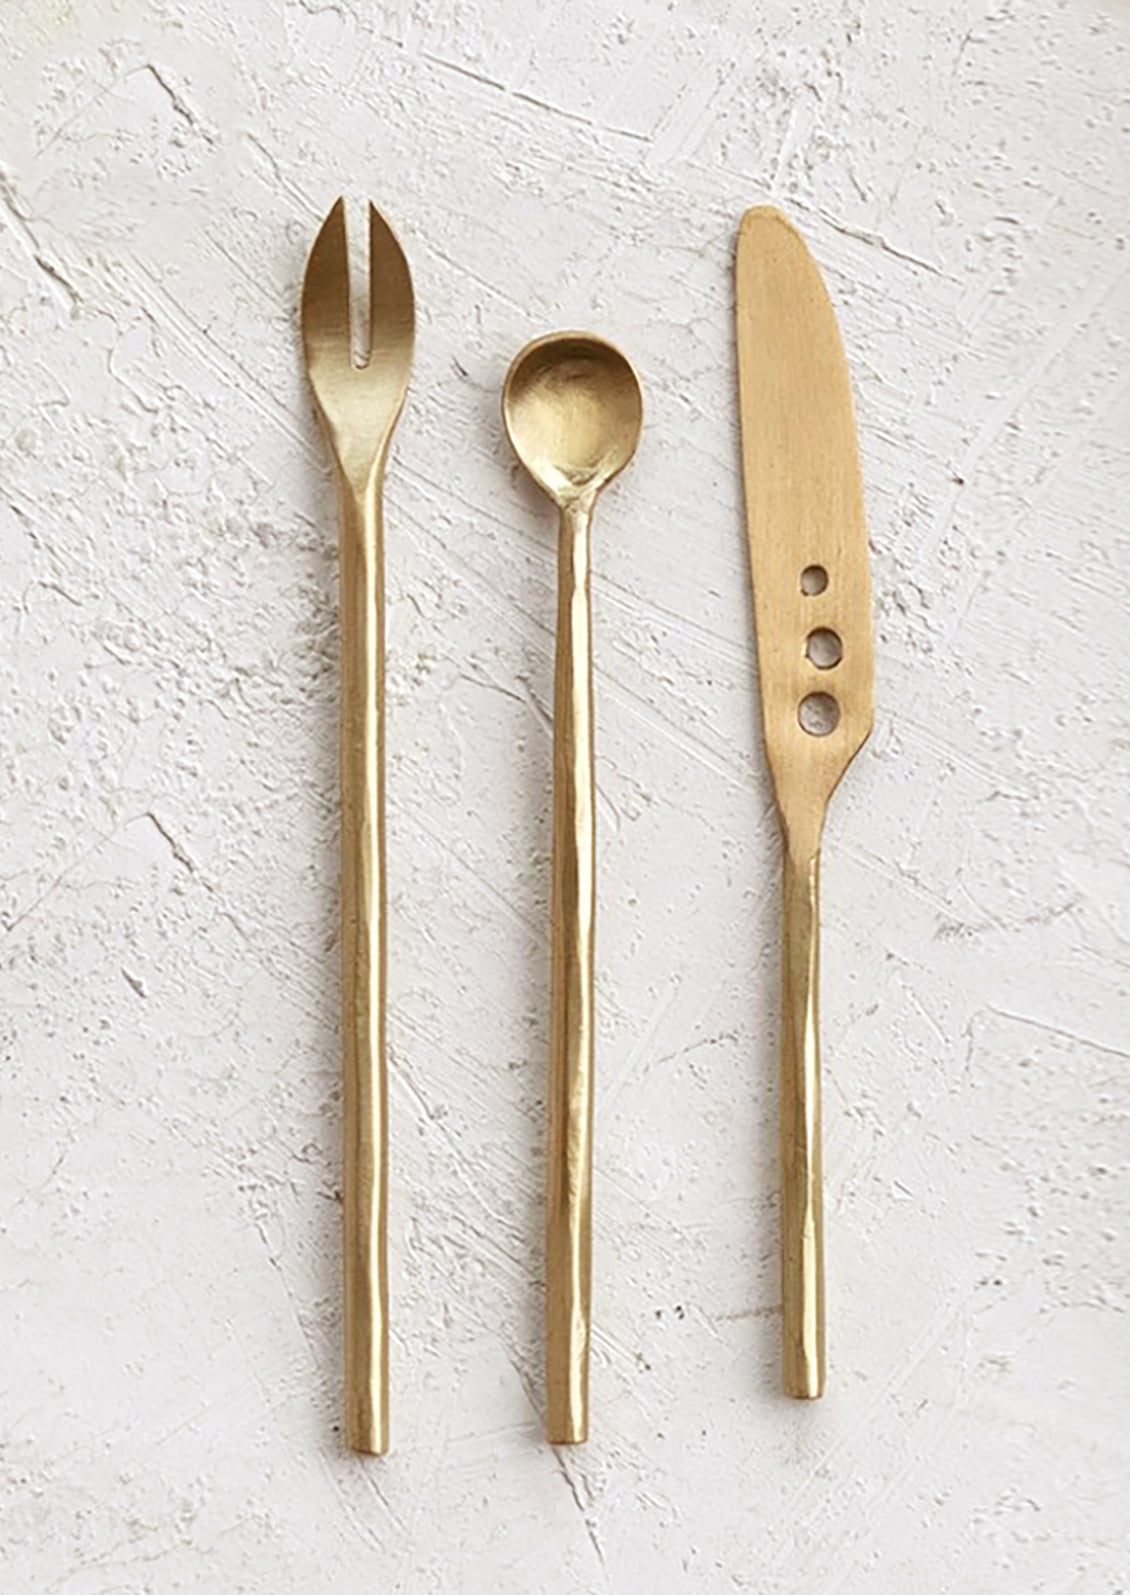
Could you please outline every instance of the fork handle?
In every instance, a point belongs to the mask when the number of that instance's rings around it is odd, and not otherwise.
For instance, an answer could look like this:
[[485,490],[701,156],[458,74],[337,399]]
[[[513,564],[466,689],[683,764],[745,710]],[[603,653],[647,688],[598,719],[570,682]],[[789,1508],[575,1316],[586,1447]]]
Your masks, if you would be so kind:
[[387,1092],[385,1052],[386,916],[384,805],[384,585],[379,472],[358,488],[343,478],[340,551],[341,705],[340,733],[343,1110],[343,1205],[346,1440],[354,1451],[381,1455],[388,1450]]
[[595,902],[595,838],[589,527],[592,505],[584,502],[564,508],[560,518],[554,716],[554,812],[553,837],[551,1041],[547,1169],[546,1342],[547,1439],[552,1443],[577,1443],[587,1439],[591,1296],[591,1218],[594,1018],[593,953]]
[[786,832],[784,854],[783,985],[780,1092],[782,1292],[783,1306],[783,1381],[786,1394],[802,1399],[821,1396],[825,1377],[825,1337],[820,1073],[818,1019],[819,910],[819,846],[796,851]]

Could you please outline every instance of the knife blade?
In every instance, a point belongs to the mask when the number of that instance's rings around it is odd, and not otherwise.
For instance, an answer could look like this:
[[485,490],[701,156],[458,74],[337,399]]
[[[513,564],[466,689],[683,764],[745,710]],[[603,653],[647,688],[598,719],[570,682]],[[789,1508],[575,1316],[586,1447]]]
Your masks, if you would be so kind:
[[819,859],[825,811],[830,795],[871,730],[873,719],[873,658],[868,543],[848,369],[836,318],[819,270],[798,232],[778,210],[759,206],[745,213],[738,236],[735,288],[742,468],[752,578],[764,740],[784,842],[783,985],[780,1110],[782,1218],[783,1380],[787,1394],[808,1398],[821,1396],[826,1378],[818,1011]]

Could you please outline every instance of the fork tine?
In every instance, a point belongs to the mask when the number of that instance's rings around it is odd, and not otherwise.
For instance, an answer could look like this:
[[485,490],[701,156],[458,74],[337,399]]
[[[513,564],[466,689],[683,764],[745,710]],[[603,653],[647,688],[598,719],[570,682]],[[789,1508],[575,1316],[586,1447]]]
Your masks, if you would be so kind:
[[334,366],[350,365],[351,313],[345,206],[344,198],[339,197],[325,218],[311,251],[304,278],[301,305],[302,336],[311,377],[317,391],[319,370],[327,364]]
[[408,265],[400,245],[381,213],[370,202],[369,209],[370,239],[369,263],[370,277],[370,338],[369,363],[382,362],[390,355],[411,355],[414,336],[414,298]]

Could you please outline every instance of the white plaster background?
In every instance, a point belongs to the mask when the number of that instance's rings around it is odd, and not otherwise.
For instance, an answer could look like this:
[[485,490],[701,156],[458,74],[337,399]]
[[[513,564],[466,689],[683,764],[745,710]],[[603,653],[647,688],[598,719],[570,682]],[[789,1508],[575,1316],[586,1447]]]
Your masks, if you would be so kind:
[[[1128,1588],[1127,781],[1127,232],[1130,12],[1095,0],[938,4],[463,0],[458,4],[6,0],[0,88],[0,544],[2,791],[0,1578],[5,1595],[758,1591],[1111,1595]],[[760,749],[736,450],[730,259],[739,213],[769,199],[788,207],[826,270],[854,372],[873,542],[878,654],[878,729],[833,806],[826,848],[824,978],[832,1387],[816,1407],[779,1397],[774,1085],[779,851]],[[338,191],[384,206],[410,256],[419,302],[418,361],[388,480],[394,1455],[368,1464],[340,1451],[335,903],[336,525],[331,483],[297,354],[295,294],[314,228]],[[602,503],[595,544],[601,899],[594,1441],[557,1455],[540,1440],[540,1258],[554,564],[550,511],[518,477],[497,421],[505,365],[528,336],[579,323],[622,342],[645,380],[649,422],[637,461]]]

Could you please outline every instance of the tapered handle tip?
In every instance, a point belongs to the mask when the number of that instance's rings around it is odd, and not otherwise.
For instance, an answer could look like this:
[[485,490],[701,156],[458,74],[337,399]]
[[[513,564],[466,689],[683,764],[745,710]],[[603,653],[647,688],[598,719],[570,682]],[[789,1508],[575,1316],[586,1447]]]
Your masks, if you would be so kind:
[[808,1356],[802,1351],[786,1355],[783,1372],[784,1393],[791,1398],[806,1400],[818,1399],[824,1394],[825,1372],[822,1357]]
[[546,1432],[547,1441],[553,1445],[570,1445],[586,1443],[588,1439],[588,1430],[587,1415],[575,1417],[571,1416],[558,1419],[551,1418],[547,1421]]
[[359,1392],[347,1391],[346,1442],[350,1450],[361,1455],[383,1456],[389,1451],[389,1432],[387,1382],[384,1389],[375,1388]]
[[358,1455],[385,1456],[389,1450],[389,1442],[387,1430],[370,1429],[349,1434],[349,1449]]

